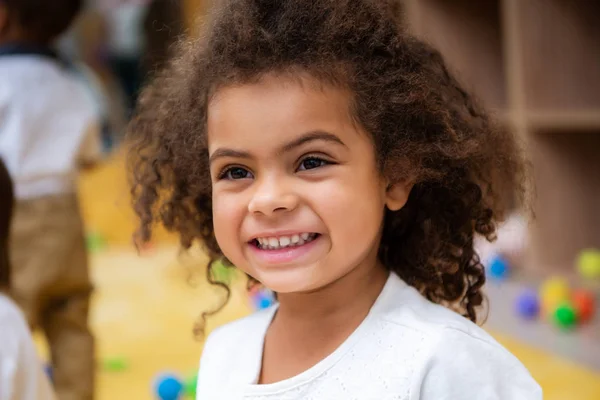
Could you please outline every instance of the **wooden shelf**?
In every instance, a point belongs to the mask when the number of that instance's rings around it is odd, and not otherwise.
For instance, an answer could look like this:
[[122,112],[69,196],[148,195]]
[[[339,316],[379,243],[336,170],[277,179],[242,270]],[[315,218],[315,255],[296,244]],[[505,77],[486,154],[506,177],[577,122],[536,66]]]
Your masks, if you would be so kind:
[[584,110],[572,111],[568,110],[544,111],[532,112],[526,113],[526,119],[528,127],[535,131],[551,131],[558,130],[567,132],[570,131],[589,131],[600,132],[600,109],[595,110]]
[[531,133],[529,145],[535,172],[536,188],[535,218],[531,231],[531,264],[537,268],[556,271],[573,268],[575,258],[583,248],[592,247],[600,248],[600,158],[598,152],[600,148],[600,129],[583,132],[572,130],[563,131],[552,127],[552,130],[540,130]]
[[600,113],[600,0],[403,0],[407,27],[440,50],[457,77],[492,110],[491,114],[505,126],[524,136],[533,163],[537,196],[535,206],[536,219],[531,229],[530,266],[543,269],[545,273],[573,273],[574,258],[584,247],[600,247],[600,154]]
[[418,20],[411,24],[420,36],[442,52],[452,70],[456,72],[460,80],[488,106],[497,109],[502,110],[506,108],[506,96],[499,0],[421,0],[411,4],[409,9],[419,8],[413,13]]
[[559,108],[563,109],[600,108],[600,25],[597,20],[600,13],[600,2],[587,0],[528,0],[519,2],[520,6],[518,21],[522,33],[521,50],[523,64],[525,101],[528,108],[536,110],[554,109]]

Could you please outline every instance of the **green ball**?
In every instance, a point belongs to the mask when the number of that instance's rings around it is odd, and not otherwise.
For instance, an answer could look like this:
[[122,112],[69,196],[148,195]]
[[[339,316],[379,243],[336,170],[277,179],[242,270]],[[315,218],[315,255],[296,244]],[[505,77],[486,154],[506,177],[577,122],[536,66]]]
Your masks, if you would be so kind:
[[600,279],[600,251],[598,250],[589,249],[581,252],[577,260],[577,268],[581,276],[587,279]]
[[215,281],[227,284],[230,284],[234,278],[236,271],[234,267],[225,266],[221,261],[217,261],[212,264],[211,269],[212,276]]
[[96,252],[100,251],[104,249],[106,245],[106,243],[103,237],[99,233],[95,232],[91,232],[86,235],[86,245],[87,249],[91,252]]
[[103,366],[105,370],[112,372],[118,372],[126,370],[128,368],[128,364],[126,360],[124,358],[118,357],[114,357],[116,358],[109,358],[104,360],[103,362]]
[[197,387],[197,373],[194,373],[187,377],[184,382],[184,393],[188,396],[195,399],[196,395]]
[[554,322],[560,327],[564,329],[569,329],[575,326],[577,321],[575,308],[571,304],[567,303],[561,303],[556,309],[554,313]]

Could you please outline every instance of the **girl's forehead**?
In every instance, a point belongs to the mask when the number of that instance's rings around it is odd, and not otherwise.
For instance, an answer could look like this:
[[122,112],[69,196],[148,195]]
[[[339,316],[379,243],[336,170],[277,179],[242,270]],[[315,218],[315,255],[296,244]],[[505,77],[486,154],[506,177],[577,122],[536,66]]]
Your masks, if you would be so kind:
[[271,73],[263,74],[250,81],[232,84],[223,84],[213,90],[209,105],[209,109],[221,102],[225,99],[226,101],[236,97],[239,100],[248,100],[248,98],[253,101],[258,97],[267,96],[275,96],[308,100],[317,101],[320,99],[336,97],[345,103],[349,103],[351,97],[350,92],[340,87],[342,86],[325,83],[306,72],[300,71],[295,74],[289,72]]
[[346,91],[326,86],[305,85],[295,81],[278,77],[266,77],[257,82],[248,84],[225,87],[217,92],[208,107],[208,129],[209,149],[223,142],[243,141],[251,139],[267,146],[301,132],[317,131],[344,132],[353,128],[353,120],[350,114],[350,97]]

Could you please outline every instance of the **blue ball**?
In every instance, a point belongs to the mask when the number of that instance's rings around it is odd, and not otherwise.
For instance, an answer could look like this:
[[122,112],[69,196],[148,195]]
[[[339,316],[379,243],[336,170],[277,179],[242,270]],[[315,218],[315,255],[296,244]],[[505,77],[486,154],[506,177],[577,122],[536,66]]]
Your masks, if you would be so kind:
[[275,301],[274,295],[268,290],[262,290],[253,295],[253,302],[256,309],[259,310],[265,309],[271,306]]
[[52,382],[54,381],[53,370],[52,365],[48,364],[47,363],[44,367],[44,370],[49,380]]
[[183,384],[178,378],[173,375],[163,375],[158,378],[156,386],[156,393],[159,399],[164,400],[175,400],[179,399],[182,393],[183,389]]
[[273,299],[267,296],[261,296],[259,300],[258,305],[259,309],[265,309],[269,307],[273,304]]
[[536,292],[532,290],[528,290],[523,292],[518,296],[515,304],[516,310],[519,316],[525,319],[531,320],[537,318],[540,312],[540,302],[538,296]]
[[499,256],[495,256],[491,261],[488,268],[489,273],[491,277],[498,280],[502,280],[507,278],[509,274],[509,265],[507,261],[503,257]]

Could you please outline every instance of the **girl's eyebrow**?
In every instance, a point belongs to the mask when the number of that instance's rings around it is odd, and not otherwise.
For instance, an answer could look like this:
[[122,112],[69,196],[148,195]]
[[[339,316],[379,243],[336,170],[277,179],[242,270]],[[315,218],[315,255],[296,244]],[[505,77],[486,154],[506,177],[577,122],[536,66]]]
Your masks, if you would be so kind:
[[297,147],[309,142],[318,140],[330,142],[338,144],[347,147],[342,140],[335,135],[321,130],[314,130],[306,133],[281,147],[278,153],[285,153],[290,151]]
[[239,158],[248,159],[252,158],[251,154],[247,152],[226,148],[217,148],[209,158],[209,166],[215,161],[220,158]]
[[[282,154],[290,151],[298,147],[310,142],[319,140],[333,143],[347,147],[345,143],[334,134],[319,130],[308,132],[281,147],[281,149],[276,153]],[[216,160],[220,158],[242,158],[249,159],[253,158],[249,152],[227,148],[218,148],[210,155],[209,164],[211,164]]]

